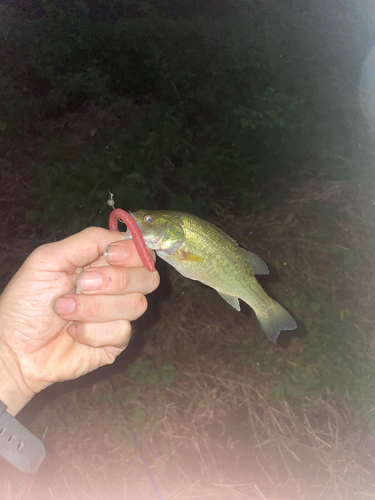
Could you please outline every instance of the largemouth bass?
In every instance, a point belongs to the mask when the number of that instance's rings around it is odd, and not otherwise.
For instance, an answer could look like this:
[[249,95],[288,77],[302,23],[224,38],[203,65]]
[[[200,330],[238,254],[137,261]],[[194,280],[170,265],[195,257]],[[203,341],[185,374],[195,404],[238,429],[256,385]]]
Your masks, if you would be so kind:
[[231,238],[221,230],[212,224],[193,215],[174,211],[156,211],[140,210],[132,215],[136,222],[148,247],[156,251],[157,255],[171,265],[184,276],[193,280],[197,280],[213,288],[236,310],[240,310],[239,298],[247,303],[254,311],[263,330],[271,341],[276,342],[281,330],[292,330],[296,328],[297,324],[290,314],[279,304],[268,296],[256,279],[255,274],[269,274],[268,266],[255,254],[242,248]]

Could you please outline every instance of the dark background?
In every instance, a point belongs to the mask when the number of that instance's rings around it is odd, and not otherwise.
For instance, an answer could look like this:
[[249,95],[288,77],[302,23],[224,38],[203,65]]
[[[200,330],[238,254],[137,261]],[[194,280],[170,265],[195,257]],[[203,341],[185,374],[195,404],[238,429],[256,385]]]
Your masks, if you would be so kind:
[[149,297],[149,311],[133,327],[133,342],[116,363],[79,380],[54,386],[37,396],[18,417],[39,436],[44,436],[49,456],[37,476],[24,476],[5,464],[0,470],[0,497],[6,499],[156,498],[128,423],[134,431],[164,498],[267,499],[359,499],[373,497],[375,343],[373,339],[374,309],[374,81],[375,7],[373,1],[145,1],[0,1],[0,283],[3,288],[32,249],[45,242],[56,240],[90,225],[108,226],[109,206],[102,210],[111,189],[117,206],[130,211],[143,208],[183,210],[207,218],[266,261],[272,273],[260,282],[272,296],[288,308],[299,323],[296,332],[283,332],[276,346],[267,341],[248,307],[240,313],[227,306],[213,290],[186,279],[159,262],[162,286]]

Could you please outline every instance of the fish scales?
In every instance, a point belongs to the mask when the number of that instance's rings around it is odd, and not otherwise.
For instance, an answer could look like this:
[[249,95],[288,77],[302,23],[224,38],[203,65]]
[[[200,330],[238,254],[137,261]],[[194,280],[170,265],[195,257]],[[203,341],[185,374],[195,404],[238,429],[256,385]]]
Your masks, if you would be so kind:
[[[184,270],[184,276],[195,275],[197,280],[222,292],[238,297],[246,302],[257,300],[259,307],[264,307],[264,301],[271,300],[256,280],[253,269],[244,256],[236,242],[220,229],[206,221],[202,224],[201,219],[194,216],[182,216],[182,223],[186,237],[186,250],[191,253],[199,255],[204,258],[204,262],[180,261],[181,270]],[[249,281],[253,284],[252,291],[256,297],[249,297]]]
[[132,215],[137,223],[147,246],[155,250],[158,256],[173,266],[182,274],[190,279],[197,280],[213,288],[235,309],[240,310],[239,298],[253,308],[263,330],[272,341],[276,342],[281,330],[292,330],[296,328],[297,324],[290,314],[279,304],[267,295],[256,279],[254,274],[268,274],[268,269],[265,263],[256,255],[242,248],[224,232],[212,224],[193,215],[172,211],[153,211],[141,210]]

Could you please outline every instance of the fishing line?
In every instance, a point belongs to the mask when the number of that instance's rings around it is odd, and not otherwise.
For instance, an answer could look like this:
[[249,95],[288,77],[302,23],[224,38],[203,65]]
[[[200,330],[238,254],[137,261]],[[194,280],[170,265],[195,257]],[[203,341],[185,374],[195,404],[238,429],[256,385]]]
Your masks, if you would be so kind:
[[[159,500],[163,500],[155,479],[153,475],[145,457],[143,453],[135,432],[130,423],[127,417],[121,400],[119,400],[119,405],[120,405],[124,420],[127,425],[127,427],[131,434],[133,439],[134,445],[137,450],[145,468],[151,483]],[[114,394],[117,392],[111,375],[109,379]]]
[[[128,419],[127,419],[125,411],[121,400],[119,400],[119,405],[120,405],[124,420],[130,433],[131,433],[133,440],[135,449],[137,449],[140,457],[145,468],[150,481],[152,485],[159,500],[163,500],[155,479],[153,475],[146,459],[143,453],[135,432]],[[110,197],[107,201],[107,205],[111,207],[114,212],[115,206],[114,194],[108,189]],[[114,395],[117,391],[115,385],[113,381],[112,376],[110,376],[109,379]],[[104,210],[104,206],[100,212],[100,213]]]
[[[153,475],[146,459],[143,453],[135,432],[128,419],[127,419],[125,411],[121,400],[119,400],[119,405],[120,405],[124,420],[127,425],[127,427],[132,436],[134,444],[135,449],[137,449],[140,457],[145,468],[148,476],[157,496],[158,500],[163,500],[155,479]],[[107,204],[115,211],[115,202],[113,193],[108,189],[111,198],[107,200]],[[117,391],[113,381],[112,376],[110,376],[109,379],[114,395]]]

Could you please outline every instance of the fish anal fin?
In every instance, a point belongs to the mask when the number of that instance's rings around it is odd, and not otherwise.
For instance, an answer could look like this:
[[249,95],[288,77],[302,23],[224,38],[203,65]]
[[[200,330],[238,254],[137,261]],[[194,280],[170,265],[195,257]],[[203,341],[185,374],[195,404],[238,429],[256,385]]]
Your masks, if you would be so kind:
[[269,270],[267,264],[259,257],[255,254],[249,251],[242,248],[240,250],[247,261],[248,261],[252,268],[255,275],[262,275],[269,274]]
[[240,306],[238,298],[234,296],[225,294],[220,292],[218,292],[221,297],[234,308],[238,311],[240,311]]

